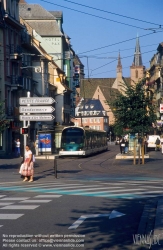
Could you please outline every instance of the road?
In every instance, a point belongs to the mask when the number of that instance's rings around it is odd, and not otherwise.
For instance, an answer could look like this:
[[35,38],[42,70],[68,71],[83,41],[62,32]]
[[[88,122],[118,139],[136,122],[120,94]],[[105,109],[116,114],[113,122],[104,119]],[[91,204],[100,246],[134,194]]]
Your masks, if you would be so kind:
[[150,152],[150,158],[145,160],[145,165],[133,165],[132,160],[115,160],[115,156],[119,151],[119,147],[114,145],[109,145],[109,151],[100,154],[82,159],[70,158],[58,159],[57,163],[58,167],[58,179],[54,177],[53,160],[43,160],[37,159],[35,170],[35,180],[33,183],[23,182],[18,173],[19,163],[20,159],[1,160],[0,173],[0,217],[1,245],[5,250],[12,249],[47,249],[106,249],[124,249],[128,250],[134,248],[133,236],[136,235],[142,213],[145,205],[150,201],[155,202],[162,194],[163,187],[162,178],[162,156],[161,152]]

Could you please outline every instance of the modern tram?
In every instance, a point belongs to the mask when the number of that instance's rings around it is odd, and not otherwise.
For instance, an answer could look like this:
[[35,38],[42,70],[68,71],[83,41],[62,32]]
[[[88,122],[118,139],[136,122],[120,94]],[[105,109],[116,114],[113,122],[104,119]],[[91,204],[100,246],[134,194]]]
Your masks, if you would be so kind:
[[107,150],[107,134],[105,131],[97,130],[90,129],[89,127],[81,127],[69,126],[71,127],[67,127],[62,130],[61,141],[61,148],[59,152],[59,157],[66,156],[86,156]]

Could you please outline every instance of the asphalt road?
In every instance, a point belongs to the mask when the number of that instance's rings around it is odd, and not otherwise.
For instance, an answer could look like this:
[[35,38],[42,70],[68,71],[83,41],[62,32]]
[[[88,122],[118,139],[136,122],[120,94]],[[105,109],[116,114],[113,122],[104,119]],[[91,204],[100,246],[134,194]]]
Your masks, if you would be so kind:
[[1,159],[0,170],[0,213],[1,249],[13,249],[17,250],[32,249],[91,249],[105,249],[126,250],[131,249],[135,246],[133,239],[137,233],[140,220],[145,204],[151,200],[155,200],[162,195],[163,182],[162,181],[162,161],[163,157],[161,152],[150,151],[150,158],[145,160],[145,165],[133,165],[133,160],[115,160],[115,156],[119,151],[119,146],[109,145],[109,151],[97,155],[85,158],[66,158],[57,160],[57,180],[54,175],[54,164],[53,160],[43,160],[37,159],[35,169],[35,180],[33,183],[23,182],[18,173],[20,163],[20,159]]

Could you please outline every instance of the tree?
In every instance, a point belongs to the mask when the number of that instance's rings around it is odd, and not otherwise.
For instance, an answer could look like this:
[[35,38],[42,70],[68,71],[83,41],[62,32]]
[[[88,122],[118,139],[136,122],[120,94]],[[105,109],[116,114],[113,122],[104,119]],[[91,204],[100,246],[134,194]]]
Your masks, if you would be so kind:
[[10,120],[7,120],[6,117],[4,107],[4,103],[6,102],[0,102],[0,132],[4,131],[5,129],[9,127],[10,123]]
[[157,117],[154,110],[154,106],[152,105],[153,95],[147,95],[147,92],[144,86],[145,80],[141,80],[143,81],[136,83],[133,85],[129,85],[125,83],[123,94],[121,92],[112,103],[110,103],[115,119],[114,130],[117,135],[121,135],[127,132],[138,133],[145,133],[149,131],[150,131],[153,122],[154,124],[157,118]]

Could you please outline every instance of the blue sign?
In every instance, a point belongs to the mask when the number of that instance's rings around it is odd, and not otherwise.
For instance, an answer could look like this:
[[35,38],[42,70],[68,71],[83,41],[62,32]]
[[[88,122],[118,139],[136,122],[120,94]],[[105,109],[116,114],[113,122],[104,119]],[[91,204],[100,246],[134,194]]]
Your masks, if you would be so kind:
[[38,151],[41,152],[51,152],[51,134],[39,134],[38,137]]

